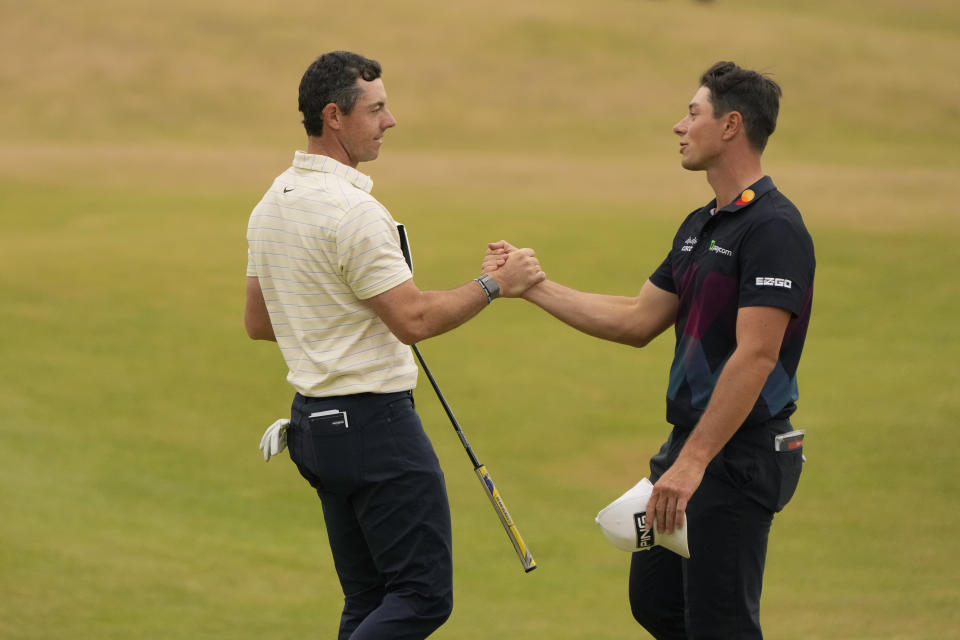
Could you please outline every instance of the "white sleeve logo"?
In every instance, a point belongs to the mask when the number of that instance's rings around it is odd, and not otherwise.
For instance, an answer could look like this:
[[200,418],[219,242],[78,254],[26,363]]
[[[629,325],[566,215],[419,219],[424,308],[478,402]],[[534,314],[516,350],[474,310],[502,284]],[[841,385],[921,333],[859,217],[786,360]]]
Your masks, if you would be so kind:
[[788,279],[771,277],[756,277],[756,286],[769,287],[775,287],[788,289],[792,289],[792,281]]

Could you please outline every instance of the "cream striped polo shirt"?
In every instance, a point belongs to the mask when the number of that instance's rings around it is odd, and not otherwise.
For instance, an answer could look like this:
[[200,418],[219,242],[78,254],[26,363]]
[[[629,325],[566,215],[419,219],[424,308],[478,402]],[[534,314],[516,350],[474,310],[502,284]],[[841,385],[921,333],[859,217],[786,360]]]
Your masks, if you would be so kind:
[[412,278],[401,252],[396,224],[387,210],[370,193],[373,183],[368,176],[331,158],[297,151],[292,167],[278,177],[251,214],[248,226],[248,276],[258,277],[280,350],[289,368],[287,379],[302,396],[321,397],[369,392],[384,393],[408,390],[416,386],[417,368],[409,348],[398,340],[364,301]]

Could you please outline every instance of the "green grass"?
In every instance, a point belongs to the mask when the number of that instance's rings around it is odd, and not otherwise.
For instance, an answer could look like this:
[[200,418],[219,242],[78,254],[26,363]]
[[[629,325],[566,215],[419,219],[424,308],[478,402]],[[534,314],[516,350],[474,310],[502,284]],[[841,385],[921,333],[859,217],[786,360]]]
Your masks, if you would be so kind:
[[[241,323],[248,210],[302,142],[293,93],[301,71],[320,50],[353,48],[382,59],[392,106],[400,122],[377,162],[361,167],[375,178],[375,193],[410,230],[421,288],[450,288],[476,275],[486,241],[503,238],[536,248],[550,278],[585,289],[631,295],[658,264],[682,215],[711,197],[702,176],[680,170],[670,127],[681,114],[705,65],[726,57],[772,71],[786,89],[780,127],[771,141],[766,168],[801,208],[816,242],[818,263],[814,316],[801,369],[798,426],[808,429],[807,466],[796,498],[774,523],[763,602],[763,623],[770,638],[959,638],[958,448],[952,444],[960,417],[955,244],[960,101],[949,84],[960,58],[960,13],[948,1],[874,2],[866,13],[854,2],[712,2],[492,3],[464,6],[423,2],[338,6],[168,2],[161,7],[100,0],[76,5],[5,3],[0,38],[0,81],[10,97],[0,112],[0,440],[0,639],[330,638],[341,605],[317,499],[284,455],[265,466],[256,447],[263,428],[286,411],[291,395],[274,345],[249,342]],[[540,566],[524,576],[450,426],[423,378],[415,398],[446,472],[454,519],[456,606],[437,638],[624,639],[645,636],[630,618],[626,597],[627,555],[612,548],[591,520],[599,509],[647,473],[647,460],[665,436],[663,397],[672,346],[668,336],[641,351],[589,339],[520,301],[499,301],[471,323],[420,346],[475,448],[494,476]]]

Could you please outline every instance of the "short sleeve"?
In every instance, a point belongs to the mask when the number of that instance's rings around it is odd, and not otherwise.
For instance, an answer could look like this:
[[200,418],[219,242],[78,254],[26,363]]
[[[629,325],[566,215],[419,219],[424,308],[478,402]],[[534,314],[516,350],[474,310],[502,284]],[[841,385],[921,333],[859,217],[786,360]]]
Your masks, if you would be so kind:
[[668,292],[677,294],[677,289],[673,274],[673,268],[671,259],[673,251],[671,250],[667,256],[657,269],[652,274],[649,279],[655,286]]
[[771,218],[756,226],[749,234],[740,253],[741,261],[739,306],[769,306],[783,309],[795,316],[799,314],[806,299],[808,290],[812,287],[815,265],[812,240],[797,213],[796,219],[778,216]]
[[378,201],[370,200],[355,206],[341,220],[337,233],[337,246],[338,260],[341,277],[359,299],[367,299],[389,290],[411,278],[412,274],[404,259],[400,246],[396,225],[389,213]]

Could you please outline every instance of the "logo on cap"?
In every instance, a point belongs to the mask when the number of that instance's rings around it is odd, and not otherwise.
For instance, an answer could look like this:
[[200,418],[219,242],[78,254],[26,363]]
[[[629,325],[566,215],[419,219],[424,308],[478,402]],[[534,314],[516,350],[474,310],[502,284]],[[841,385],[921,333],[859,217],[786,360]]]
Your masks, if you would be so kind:
[[655,538],[653,528],[646,529],[646,512],[634,513],[634,519],[637,535],[637,551],[647,550],[651,548],[655,545]]

